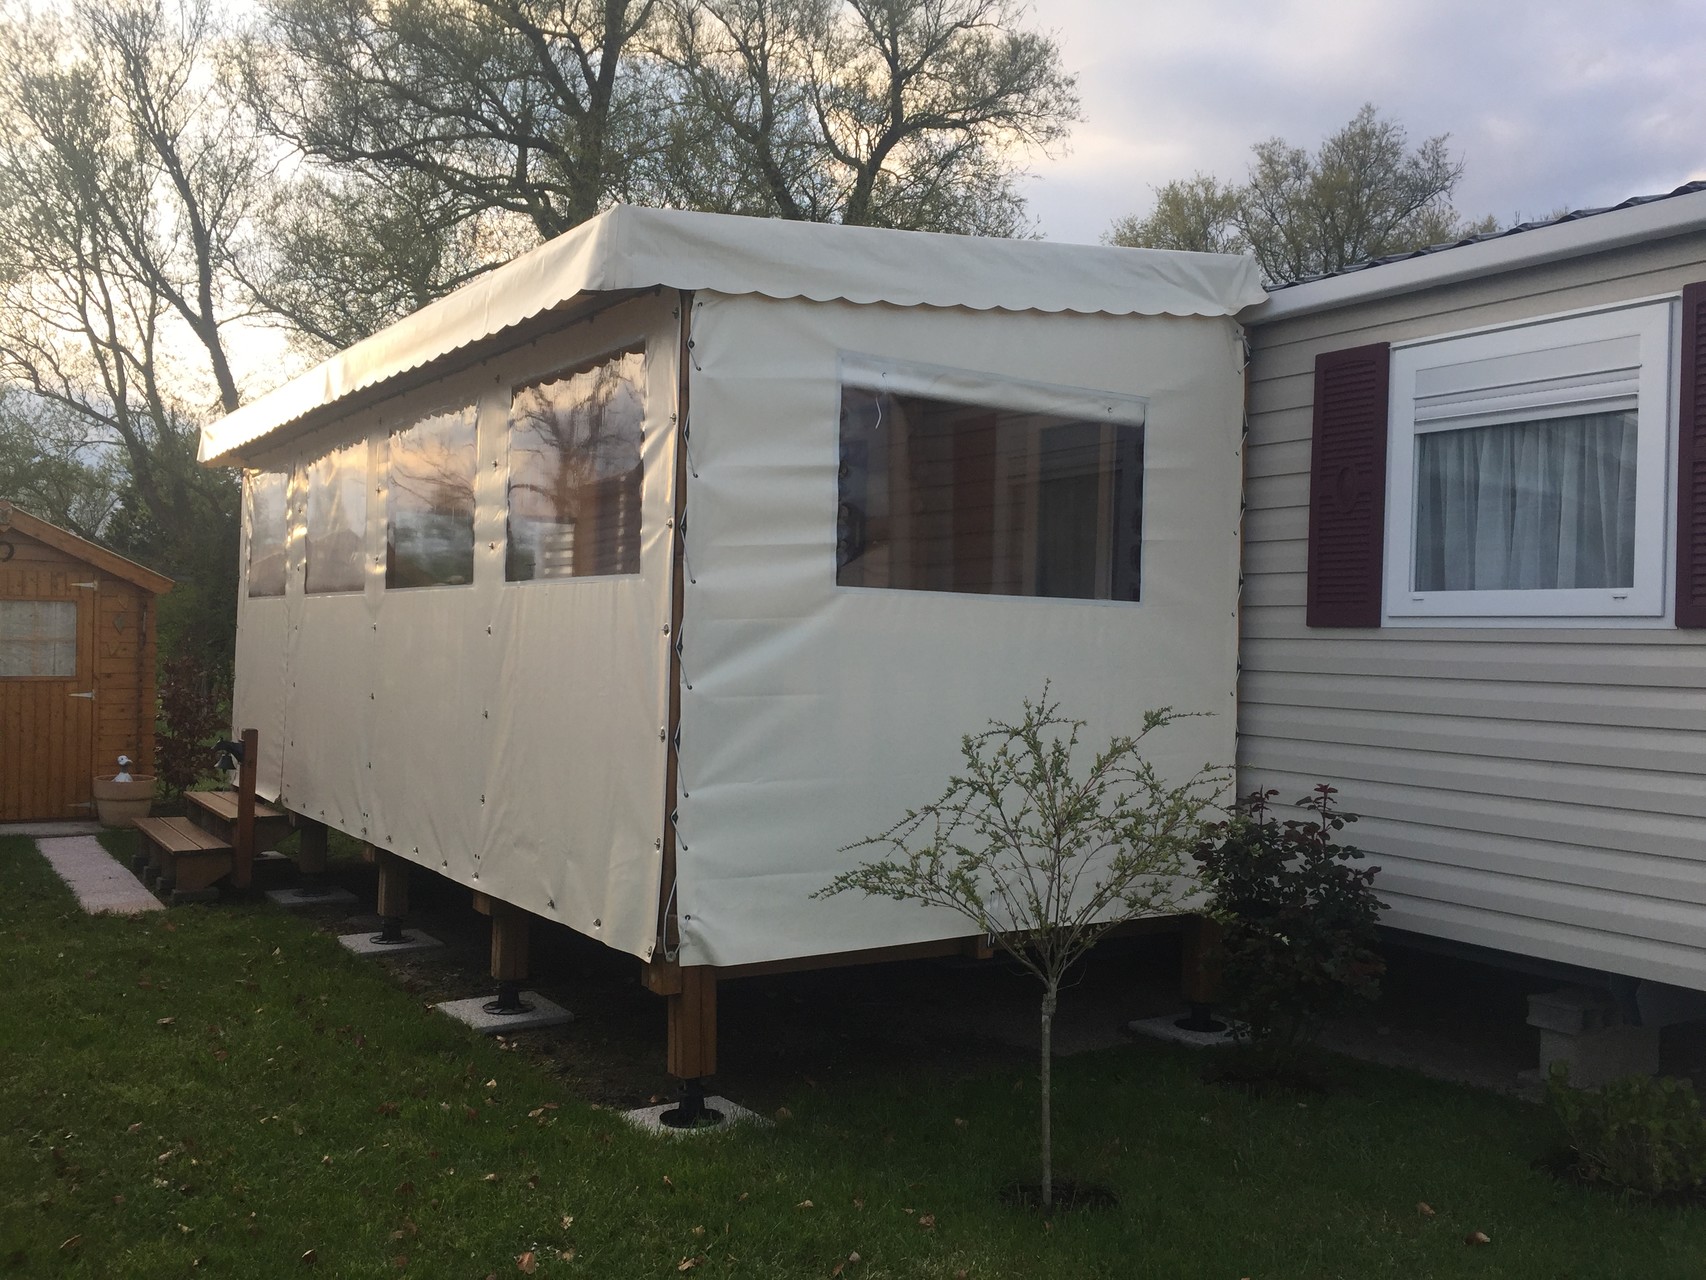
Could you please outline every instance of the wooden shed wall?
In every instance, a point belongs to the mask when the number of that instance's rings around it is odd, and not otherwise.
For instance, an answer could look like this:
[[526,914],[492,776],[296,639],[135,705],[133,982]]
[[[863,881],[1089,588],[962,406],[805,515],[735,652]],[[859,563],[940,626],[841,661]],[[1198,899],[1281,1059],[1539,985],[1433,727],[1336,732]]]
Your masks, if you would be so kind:
[[1706,990],[1706,633],[1670,628],[1415,627],[1321,630],[1304,625],[1314,364],[1320,353],[1381,341],[1395,342],[1671,293],[1706,276],[1706,234],[1689,236],[1252,327],[1238,758],[1241,790],[1274,785],[1288,802],[1322,780],[1340,786],[1346,808],[1364,816],[1349,837],[1375,855],[1388,924],[1422,933]]
[[[73,599],[80,603],[77,676],[73,681],[0,680],[0,739],[21,755],[0,768],[0,815],[13,818],[91,817],[89,780],[95,774],[117,772],[116,757],[126,753],[137,762],[132,772],[154,772],[156,687],[155,600],[151,593],[13,528],[3,535],[13,554],[0,568],[0,599]],[[94,691],[92,708],[68,697],[71,685],[76,692]],[[75,717],[92,716],[81,726]]]

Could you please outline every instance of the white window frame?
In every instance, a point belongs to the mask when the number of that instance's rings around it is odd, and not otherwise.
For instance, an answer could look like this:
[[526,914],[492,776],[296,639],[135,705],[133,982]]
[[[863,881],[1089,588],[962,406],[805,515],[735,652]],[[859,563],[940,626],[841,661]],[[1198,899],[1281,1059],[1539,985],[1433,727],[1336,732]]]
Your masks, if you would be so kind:
[[[1393,345],[1391,353],[1383,615],[1391,625],[1660,625],[1670,617],[1669,564],[1675,302],[1663,300],[1538,320],[1519,325]],[[1634,576],[1630,587],[1516,590],[1420,591],[1414,590],[1417,436],[1430,432],[1634,407],[1637,417]],[[1432,373],[1453,389],[1418,397],[1418,380]],[[1606,345],[1633,339],[1636,363],[1608,355]],[[1502,359],[1497,373],[1484,375],[1467,366]],[[1575,364],[1562,349],[1584,347],[1586,364]]]

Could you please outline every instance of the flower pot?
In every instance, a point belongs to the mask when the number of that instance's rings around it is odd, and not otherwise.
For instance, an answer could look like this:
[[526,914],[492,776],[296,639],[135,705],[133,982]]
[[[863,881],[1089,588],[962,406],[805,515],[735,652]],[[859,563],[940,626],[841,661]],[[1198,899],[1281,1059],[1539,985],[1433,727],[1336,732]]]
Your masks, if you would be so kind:
[[117,827],[128,826],[136,819],[146,817],[150,811],[155,789],[155,777],[147,775],[134,775],[127,781],[117,781],[113,776],[93,778],[92,788],[98,819],[103,825]]

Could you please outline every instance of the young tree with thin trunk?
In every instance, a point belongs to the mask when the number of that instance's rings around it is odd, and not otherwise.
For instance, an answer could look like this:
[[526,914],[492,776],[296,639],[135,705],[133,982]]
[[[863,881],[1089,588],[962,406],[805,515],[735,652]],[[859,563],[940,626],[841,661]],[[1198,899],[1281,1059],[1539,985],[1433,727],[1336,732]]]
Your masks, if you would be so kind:
[[1185,867],[1207,821],[1231,782],[1226,771],[1205,765],[1182,783],[1167,782],[1142,752],[1149,736],[1182,716],[1170,708],[1149,711],[1136,735],[1116,736],[1086,763],[1076,758],[1085,722],[1063,716],[1045,688],[1038,701],[1025,700],[1019,723],[992,721],[988,730],[962,738],[963,771],[951,778],[940,798],[850,849],[884,848],[890,855],[842,873],[815,896],[825,897],[851,890],[954,911],[985,932],[1043,986],[1040,1013],[1040,1200],[1045,1208],[1053,1205],[1052,1032],[1061,985],[1072,968],[1115,924],[1166,913],[1193,887]]

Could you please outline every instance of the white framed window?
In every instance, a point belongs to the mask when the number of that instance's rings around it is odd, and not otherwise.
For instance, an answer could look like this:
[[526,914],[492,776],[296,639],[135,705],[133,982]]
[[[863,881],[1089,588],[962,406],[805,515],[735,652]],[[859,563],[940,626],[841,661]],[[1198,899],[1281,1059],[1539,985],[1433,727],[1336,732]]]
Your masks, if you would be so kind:
[[1673,304],[1662,301],[1404,345],[1392,348],[1386,511],[1385,615],[1388,621],[1657,620],[1666,616]]

